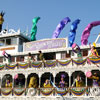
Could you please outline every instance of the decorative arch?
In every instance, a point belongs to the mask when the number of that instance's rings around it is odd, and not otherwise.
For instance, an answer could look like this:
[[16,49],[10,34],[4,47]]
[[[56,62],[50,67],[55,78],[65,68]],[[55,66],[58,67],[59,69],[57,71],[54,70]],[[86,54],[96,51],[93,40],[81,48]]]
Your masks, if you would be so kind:
[[3,76],[2,80],[1,87],[5,88],[6,87],[11,87],[12,89],[12,85],[13,79],[11,74],[7,74]]
[[38,88],[39,86],[39,78],[38,74],[34,73],[30,73],[27,78],[27,87],[29,88],[33,87],[34,88]]
[[25,75],[22,73],[18,73],[20,74],[16,74],[14,77],[14,87],[19,87],[24,88],[25,86]]
[[50,80],[50,77],[52,82],[53,82],[54,78],[52,73],[48,72],[44,72],[46,73],[42,74],[40,82],[40,87],[43,87],[44,82],[45,84],[46,79]]
[[57,73],[55,78],[55,82],[56,86],[60,87],[60,84],[62,75],[64,75],[65,87],[69,87],[69,76],[67,72],[63,71],[58,73]]

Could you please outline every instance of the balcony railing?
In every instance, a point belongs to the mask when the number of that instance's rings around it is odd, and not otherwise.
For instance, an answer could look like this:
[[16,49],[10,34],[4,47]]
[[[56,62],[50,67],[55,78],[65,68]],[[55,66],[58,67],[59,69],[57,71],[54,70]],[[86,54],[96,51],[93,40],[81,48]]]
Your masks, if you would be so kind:
[[91,97],[100,96],[100,87],[72,87],[68,88],[58,88],[60,89],[52,88],[36,88],[38,89],[32,88],[12,88],[14,89],[10,88],[1,88],[0,91],[1,91],[0,94],[2,96],[57,96],[72,97],[77,97],[75,96],[80,97],[80,96]]
[[44,62],[40,61],[36,61],[29,63],[25,62],[21,62],[8,64],[0,64],[0,70],[6,69],[5,70],[11,69],[15,69],[15,68],[19,69],[22,68],[20,69],[33,68],[39,68],[44,67],[42,68],[46,67],[45,68],[55,67],[58,66],[56,67],[61,66],[68,66],[69,64],[73,66],[74,65],[78,65],[76,66],[80,65],[84,66],[86,64],[93,64],[97,66],[98,67],[97,63],[98,65],[100,62],[100,58],[85,58],[83,59],[79,60],[81,59],[76,59],[62,60],[45,60]]

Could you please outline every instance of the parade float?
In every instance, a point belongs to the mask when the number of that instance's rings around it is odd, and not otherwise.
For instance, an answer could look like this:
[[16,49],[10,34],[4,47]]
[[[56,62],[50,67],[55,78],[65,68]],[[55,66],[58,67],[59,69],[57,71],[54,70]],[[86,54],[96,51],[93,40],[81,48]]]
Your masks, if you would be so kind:
[[70,23],[70,19],[67,17],[63,20],[59,24],[53,34],[52,39],[48,39],[36,40],[36,33],[37,29],[36,22],[37,23],[40,18],[41,17],[36,17],[33,21],[33,23],[36,23],[32,27],[31,34],[31,39],[29,39],[30,37],[27,32],[21,32],[21,30],[15,31],[12,29],[5,29],[0,32],[0,100],[7,100],[5,99],[12,100],[45,100],[65,100],[69,99],[78,100],[86,100],[90,99],[95,100],[99,100],[100,98],[100,56],[99,58],[100,52],[100,46],[99,42],[97,45],[98,38],[99,40],[100,35],[99,34],[96,40],[93,44],[87,44],[87,37],[88,39],[90,32],[87,36],[86,34],[92,29],[93,25],[96,26],[99,23],[95,24],[95,25],[92,22],[92,27],[90,27],[85,29],[89,29],[87,32],[87,30],[83,32],[81,40],[82,44],[83,45],[79,46],[75,43],[74,42],[76,33],[77,25],[78,23],[79,25],[80,20],[78,19],[72,23],[72,26],[69,35],[70,38],[57,38],[59,34],[64,27],[69,21]]

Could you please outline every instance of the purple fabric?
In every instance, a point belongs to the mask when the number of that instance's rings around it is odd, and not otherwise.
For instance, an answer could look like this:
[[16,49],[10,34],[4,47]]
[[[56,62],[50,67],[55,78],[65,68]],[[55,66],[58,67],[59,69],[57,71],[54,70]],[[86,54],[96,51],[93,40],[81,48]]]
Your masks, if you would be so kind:
[[67,23],[71,21],[69,17],[65,17],[57,26],[56,29],[53,34],[52,38],[59,38],[57,37],[61,34],[60,33]]
[[60,87],[63,88],[64,88],[65,84],[65,81],[60,81]]
[[98,86],[98,84],[97,80],[93,79],[93,86]]
[[81,37],[81,44],[83,45],[87,45],[88,41],[88,38],[90,34],[91,29],[95,26],[100,25],[100,21],[95,21],[89,24],[88,25],[84,30]]

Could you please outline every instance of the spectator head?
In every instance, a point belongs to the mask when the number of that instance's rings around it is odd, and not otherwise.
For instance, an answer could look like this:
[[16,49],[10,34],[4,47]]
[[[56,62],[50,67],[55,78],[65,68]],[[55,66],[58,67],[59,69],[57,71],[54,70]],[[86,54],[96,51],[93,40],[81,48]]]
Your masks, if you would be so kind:
[[42,53],[42,51],[39,51],[37,52]]

